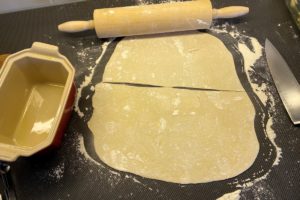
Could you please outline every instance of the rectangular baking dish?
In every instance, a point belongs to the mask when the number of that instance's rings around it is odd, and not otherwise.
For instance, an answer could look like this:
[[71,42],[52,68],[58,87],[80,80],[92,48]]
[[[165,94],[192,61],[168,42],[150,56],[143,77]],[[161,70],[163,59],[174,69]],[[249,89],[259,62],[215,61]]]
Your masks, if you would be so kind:
[[74,80],[75,70],[67,58],[61,55],[56,46],[35,42],[30,49],[29,48],[9,56],[4,63],[0,71],[0,160],[7,161],[13,161],[20,156],[29,156],[46,148],[50,148],[59,146],[66,125],[71,113],[75,95]]

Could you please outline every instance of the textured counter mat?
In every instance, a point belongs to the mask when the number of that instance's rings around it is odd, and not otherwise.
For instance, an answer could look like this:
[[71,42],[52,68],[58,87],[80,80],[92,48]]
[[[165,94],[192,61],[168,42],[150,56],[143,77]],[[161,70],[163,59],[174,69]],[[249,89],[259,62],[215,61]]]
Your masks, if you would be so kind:
[[[120,172],[109,167],[99,160],[94,151],[92,135],[87,127],[87,122],[92,114],[91,96],[93,95],[93,86],[101,80],[105,66],[120,38],[110,42],[105,52],[105,40],[97,39],[93,31],[71,35],[58,32],[56,27],[59,23],[70,20],[84,20],[91,19],[93,8],[122,6],[140,3],[142,1],[116,1],[104,0],[102,1],[91,1],[0,15],[0,54],[11,53],[30,47],[33,41],[39,41],[59,46],[61,52],[69,59],[76,69],[76,84],[77,88],[86,83],[86,87],[79,91],[82,98],[78,102],[83,118],[74,112],[60,149],[48,155],[28,158],[21,158],[12,164],[12,172],[17,198],[37,200],[46,199],[215,199],[227,193],[237,191],[241,186],[232,183],[236,180],[244,181],[253,178],[253,173],[262,178],[268,171],[268,176],[240,190],[240,199],[300,199],[299,189],[300,185],[300,128],[293,126],[276,94],[274,94],[277,112],[273,127],[277,135],[275,142],[282,150],[282,158],[277,166],[271,167],[272,163],[276,157],[276,151],[267,138],[259,131],[257,134],[261,147],[258,159],[250,169],[236,178],[203,184],[183,185],[148,179],[128,173]],[[267,36],[287,60],[295,75],[300,82],[300,44],[299,33],[283,1],[274,1],[270,0],[260,1],[225,0],[221,2],[217,1],[212,2],[216,8],[231,5],[242,5],[249,6],[251,13],[242,19],[229,20],[227,26],[233,25],[240,30],[244,30],[247,35],[257,38],[261,45]],[[241,66],[243,62],[236,50],[236,42],[225,35],[217,34],[225,43],[234,56],[238,75],[245,88],[248,87]],[[261,74],[267,74],[265,60],[261,60]],[[95,69],[90,83],[84,81],[86,76],[90,76],[91,68]],[[259,130],[263,128],[258,117],[255,126]],[[95,62],[104,51],[102,58],[99,63]],[[268,162],[264,161],[266,156],[272,160]],[[265,76],[258,76],[258,81]],[[275,86],[271,85],[273,91]]]

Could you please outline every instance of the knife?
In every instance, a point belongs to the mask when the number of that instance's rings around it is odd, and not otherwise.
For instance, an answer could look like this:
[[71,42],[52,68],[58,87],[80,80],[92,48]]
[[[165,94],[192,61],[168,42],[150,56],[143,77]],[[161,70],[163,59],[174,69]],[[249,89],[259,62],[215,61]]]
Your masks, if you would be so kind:
[[280,97],[290,118],[295,125],[300,123],[300,87],[298,82],[284,59],[270,41],[266,38],[265,45],[265,49],[267,61],[272,77]]

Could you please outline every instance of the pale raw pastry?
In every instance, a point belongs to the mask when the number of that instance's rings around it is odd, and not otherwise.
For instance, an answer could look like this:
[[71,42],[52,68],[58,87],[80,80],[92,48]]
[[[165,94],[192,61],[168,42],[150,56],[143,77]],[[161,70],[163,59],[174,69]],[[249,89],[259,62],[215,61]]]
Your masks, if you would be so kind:
[[195,31],[190,32],[167,34],[153,36],[128,37],[119,42],[105,69],[103,80],[105,82],[118,82],[139,83],[143,84],[167,86],[171,87],[175,86],[184,87],[205,88],[209,89],[228,90],[244,91],[237,76],[232,55],[218,38],[206,33],[202,33]]
[[93,100],[94,113],[88,125],[94,135],[94,142],[96,151],[102,161],[116,169],[129,172],[149,178],[178,183],[201,183],[226,179],[233,177],[245,171],[252,165],[259,151],[259,146],[254,127],[254,119],[255,111],[250,100],[245,92],[224,92],[189,90],[183,89],[138,87],[123,85],[101,83],[96,85]]

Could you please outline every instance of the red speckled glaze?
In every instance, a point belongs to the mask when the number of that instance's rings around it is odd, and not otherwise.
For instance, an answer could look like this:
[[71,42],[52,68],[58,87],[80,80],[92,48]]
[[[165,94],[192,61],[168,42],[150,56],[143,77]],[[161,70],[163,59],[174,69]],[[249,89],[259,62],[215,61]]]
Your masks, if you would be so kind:
[[76,95],[76,88],[74,84],[75,83],[73,83],[68,97],[64,111],[64,112],[61,119],[55,136],[52,143],[49,147],[53,147],[56,148],[60,146],[62,141],[63,135],[66,129],[72,113],[75,99]]

